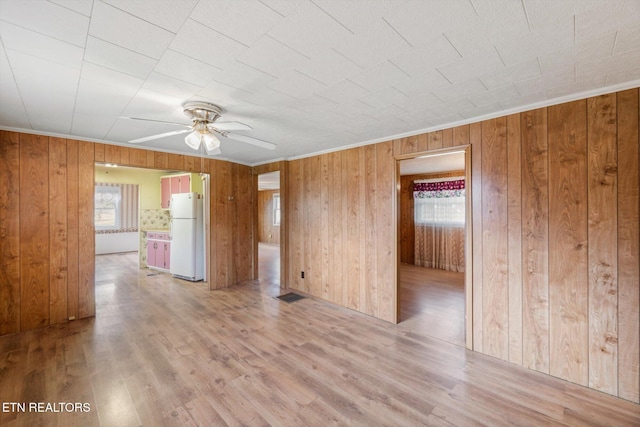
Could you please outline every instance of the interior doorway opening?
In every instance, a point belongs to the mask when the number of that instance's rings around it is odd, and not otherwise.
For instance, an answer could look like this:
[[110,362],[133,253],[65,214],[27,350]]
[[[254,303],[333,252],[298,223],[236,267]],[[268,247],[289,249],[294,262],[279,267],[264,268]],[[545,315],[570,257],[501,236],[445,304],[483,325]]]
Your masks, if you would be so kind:
[[[117,282],[120,274],[138,269],[141,276],[164,276],[169,279],[173,276],[172,265],[177,266],[177,261],[190,265],[185,254],[191,254],[193,259],[199,259],[194,275],[182,274],[184,268],[180,268],[179,276],[205,286],[208,281],[209,247],[208,233],[210,220],[209,207],[209,174],[119,166],[111,164],[95,163],[95,225],[96,287]],[[172,231],[170,201],[173,195],[178,195],[197,198],[199,202],[193,204],[194,217],[202,218],[194,221],[193,233],[194,251],[186,251],[174,246],[179,242],[172,242]],[[100,295],[97,288],[96,297]]]
[[470,182],[469,147],[458,147],[454,149],[425,153],[398,161],[399,186],[398,205],[398,319],[418,333],[470,348],[471,327],[467,320],[471,320],[470,289],[471,260],[470,253]]
[[270,294],[276,296],[280,294],[281,272],[281,255],[280,251],[281,245],[281,234],[280,230],[283,225],[283,213],[280,190],[280,171],[274,171],[258,175],[257,207],[257,219],[258,225],[257,230],[258,252],[258,278],[261,284],[267,286]]

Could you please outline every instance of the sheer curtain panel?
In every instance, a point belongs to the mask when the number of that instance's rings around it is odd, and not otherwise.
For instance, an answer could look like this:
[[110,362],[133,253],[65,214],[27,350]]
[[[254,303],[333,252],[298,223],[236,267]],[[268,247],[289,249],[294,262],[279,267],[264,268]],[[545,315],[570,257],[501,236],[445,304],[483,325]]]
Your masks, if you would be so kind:
[[414,181],[414,211],[415,233],[415,264],[426,267],[460,272],[464,272],[465,183],[464,177],[453,177]]

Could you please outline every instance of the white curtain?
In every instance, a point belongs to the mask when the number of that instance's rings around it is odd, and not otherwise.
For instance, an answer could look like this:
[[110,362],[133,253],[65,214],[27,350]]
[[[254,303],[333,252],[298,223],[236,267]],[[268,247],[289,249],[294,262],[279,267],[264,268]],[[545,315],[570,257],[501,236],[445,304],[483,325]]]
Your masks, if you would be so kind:
[[464,271],[465,188],[464,177],[446,178],[414,181],[414,211],[415,233],[415,264],[427,267],[462,272]]

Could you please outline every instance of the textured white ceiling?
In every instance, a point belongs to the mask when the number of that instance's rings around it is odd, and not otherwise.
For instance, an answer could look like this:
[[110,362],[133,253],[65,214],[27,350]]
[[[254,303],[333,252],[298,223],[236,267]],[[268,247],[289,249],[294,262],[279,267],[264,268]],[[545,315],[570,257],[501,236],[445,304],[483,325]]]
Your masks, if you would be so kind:
[[[285,159],[442,127],[590,93],[637,85],[640,78],[640,0],[117,0],[0,0],[0,127],[127,145],[129,140],[178,129],[174,125],[126,120],[122,116],[188,123],[180,107],[185,100],[205,100],[223,107],[223,120],[248,123],[254,130],[237,132],[277,144],[273,151],[230,140],[222,140],[222,157],[247,164]],[[184,144],[183,134],[138,144],[149,149],[197,154]]]

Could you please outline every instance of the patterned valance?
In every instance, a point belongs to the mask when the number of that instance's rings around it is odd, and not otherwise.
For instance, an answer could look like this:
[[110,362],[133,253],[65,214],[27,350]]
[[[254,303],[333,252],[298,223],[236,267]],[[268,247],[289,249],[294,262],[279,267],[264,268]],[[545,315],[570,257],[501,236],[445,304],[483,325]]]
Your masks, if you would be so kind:
[[446,178],[422,180],[418,180],[414,181],[414,189],[413,187],[414,198],[418,199],[423,198],[436,198],[459,197],[464,197],[465,191],[465,181],[464,177],[454,177],[450,178]]

